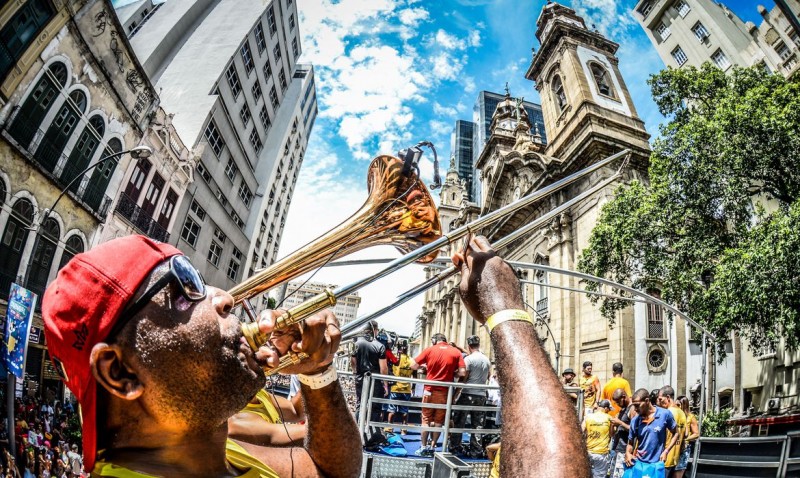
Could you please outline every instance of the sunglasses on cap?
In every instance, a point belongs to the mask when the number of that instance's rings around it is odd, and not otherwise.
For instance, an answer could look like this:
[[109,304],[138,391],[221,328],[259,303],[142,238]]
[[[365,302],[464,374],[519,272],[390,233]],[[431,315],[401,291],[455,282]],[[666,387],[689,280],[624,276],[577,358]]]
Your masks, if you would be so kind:
[[125,308],[109,334],[109,337],[113,337],[123,328],[125,324],[148,304],[153,297],[173,281],[178,284],[180,293],[188,302],[199,302],[206,298],[207,290],[204,280],[201,275],[191,263],[187,257],[182,255],[174,255],[169,260],[169,270],[139,297]]

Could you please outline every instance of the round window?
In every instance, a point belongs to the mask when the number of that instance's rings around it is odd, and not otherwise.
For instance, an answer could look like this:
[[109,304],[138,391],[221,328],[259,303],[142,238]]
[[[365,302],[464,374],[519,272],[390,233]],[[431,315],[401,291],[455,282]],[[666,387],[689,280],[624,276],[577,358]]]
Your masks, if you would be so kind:
[[656,349],[651,350],[648,356],[648,363],[651,369],[660,369],[664,364],[665,360],[665,356],[662,350],[656,348]]

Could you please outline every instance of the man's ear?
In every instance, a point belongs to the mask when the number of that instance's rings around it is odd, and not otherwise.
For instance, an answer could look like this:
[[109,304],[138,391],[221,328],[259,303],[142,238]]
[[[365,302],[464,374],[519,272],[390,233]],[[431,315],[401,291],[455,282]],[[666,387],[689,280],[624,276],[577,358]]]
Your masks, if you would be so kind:
[[123,400],[137,400],[142,394],[145,388],[136,373],[124,359],[123,350],[116,344],[110,345],[101,341],[92,348],[90,359],[90,365],[94,376],[98,383],[111,394]]

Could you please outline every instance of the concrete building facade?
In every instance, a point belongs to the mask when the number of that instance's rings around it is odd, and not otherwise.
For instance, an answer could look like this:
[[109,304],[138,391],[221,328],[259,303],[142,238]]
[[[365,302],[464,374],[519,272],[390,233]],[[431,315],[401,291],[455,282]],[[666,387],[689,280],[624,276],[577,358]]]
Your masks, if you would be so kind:
[[[301,52],[296,3],[290,0],[251,2],[200,0],[164,3],[154,12],[148,0],[142,0],[119,10],[118,15],[127,24],[131,43],[152,81],[160,91],[164,107],[175,114],[171,122],[178,133],[199,155],[195,173],[196,178],[177,213],[178,218],[170,231],[170,241],[187,254],[209,282],[225,288],[232,286],[254,271],[272,263],[276,259],[286,216],[317,109],[313,67],[296,63]],[[198,58],[202,58],[202,68],[197,68]]]
[[800,55],[800,37],[796,28],[800,5],[797,0],[785,0],[769,10],[760,4],[757,8],[763,19],[758,27],[752,22],[745,22],[723,4],[710,0],[639,0],[633,11],[633,15],[642,27],[666,65],[677,68],[684,65],[699,66],[708,60],[725,71],[733,65],[746,66],[759,65],[773,73],[779,73],[789,77],[797,71]]
[[[337,285],[313,282],[293,281],[288,283],[286,294],[282,303],[279,307],[287,309],[300,304],[327,289],[335,289]],[[333,308],[333,312],[339,320],[340,326],[347,324],[357,317],[358,309],[361,302],[361,296],[356,292],[336,300],[337,304]]]
[[[172,211],[179,203],[192,177],[192,154],[168,125],[168,116],[159,105],[159,98],[128,43],[108,0],[74,1],[29,0],[5,3],[0,9],[0,47],[4,52],[0,92],[0,205],[0,317],[4,317],[10,283],[15,282],[41,295],[60,269],[71,257],[113,237],[138,232],[161,240],[174,217]],[[41,317],[37,307],[27,357],[26,372],[32,380],[57,390],[62,390],[46,352]],[[133,171],[144,163],[151,165],[151,175],[136,178],[137,194],[130,210],[137,216],[121,213],[124,189]],[[148,159],[135,159],[123,151],[149,144],[153,153]],[[156,170],[166,179],[158,188],[152,188]],[[169,148],[154,138],[167,137]]]

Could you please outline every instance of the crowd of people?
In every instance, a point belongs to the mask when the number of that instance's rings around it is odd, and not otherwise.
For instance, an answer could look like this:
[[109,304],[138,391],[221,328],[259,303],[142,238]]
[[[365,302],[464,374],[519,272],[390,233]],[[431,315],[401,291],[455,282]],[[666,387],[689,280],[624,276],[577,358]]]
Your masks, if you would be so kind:
[[[74,406],[70,401],[63,402],[55,399],[51,391],[47,390],[44,397],[25,396],[16,398],[14,407],[15,425],[11,431],[7,427],[5,418],[7,414],[4,398],[0,410],[4,419],[0,419],[0,443],[3,449],[2,456],[3,478],[73,478],[82,476],[83,466],[80,450],[81,436],[80,422]],[[11,448],[11,433],[13,433],[15,448]]]
[[[675,396],[675,390],[669,385],[650,391],[643,388],[632,392],[629,382],[623,377],[623,365],[616,362],[612,367],[613,377],[603,387],[592,371],[592,362],[583,362],[582,376],[576,384],[574,371],[570,368],[564,370],[562,376],[565,387],[579,387],[583,393],[584,414],[581,425],[586,442],[593,478],[622,478],[627,470],[633,468],[641,472],[635,476],[650,476],[654,478],[682,478],[686,472],[694,443],[699,437],[699,426],[697,416],[690,410],[689,399],[685,396]],[[570,393],[572,400],[578,400],[578,394]]]

